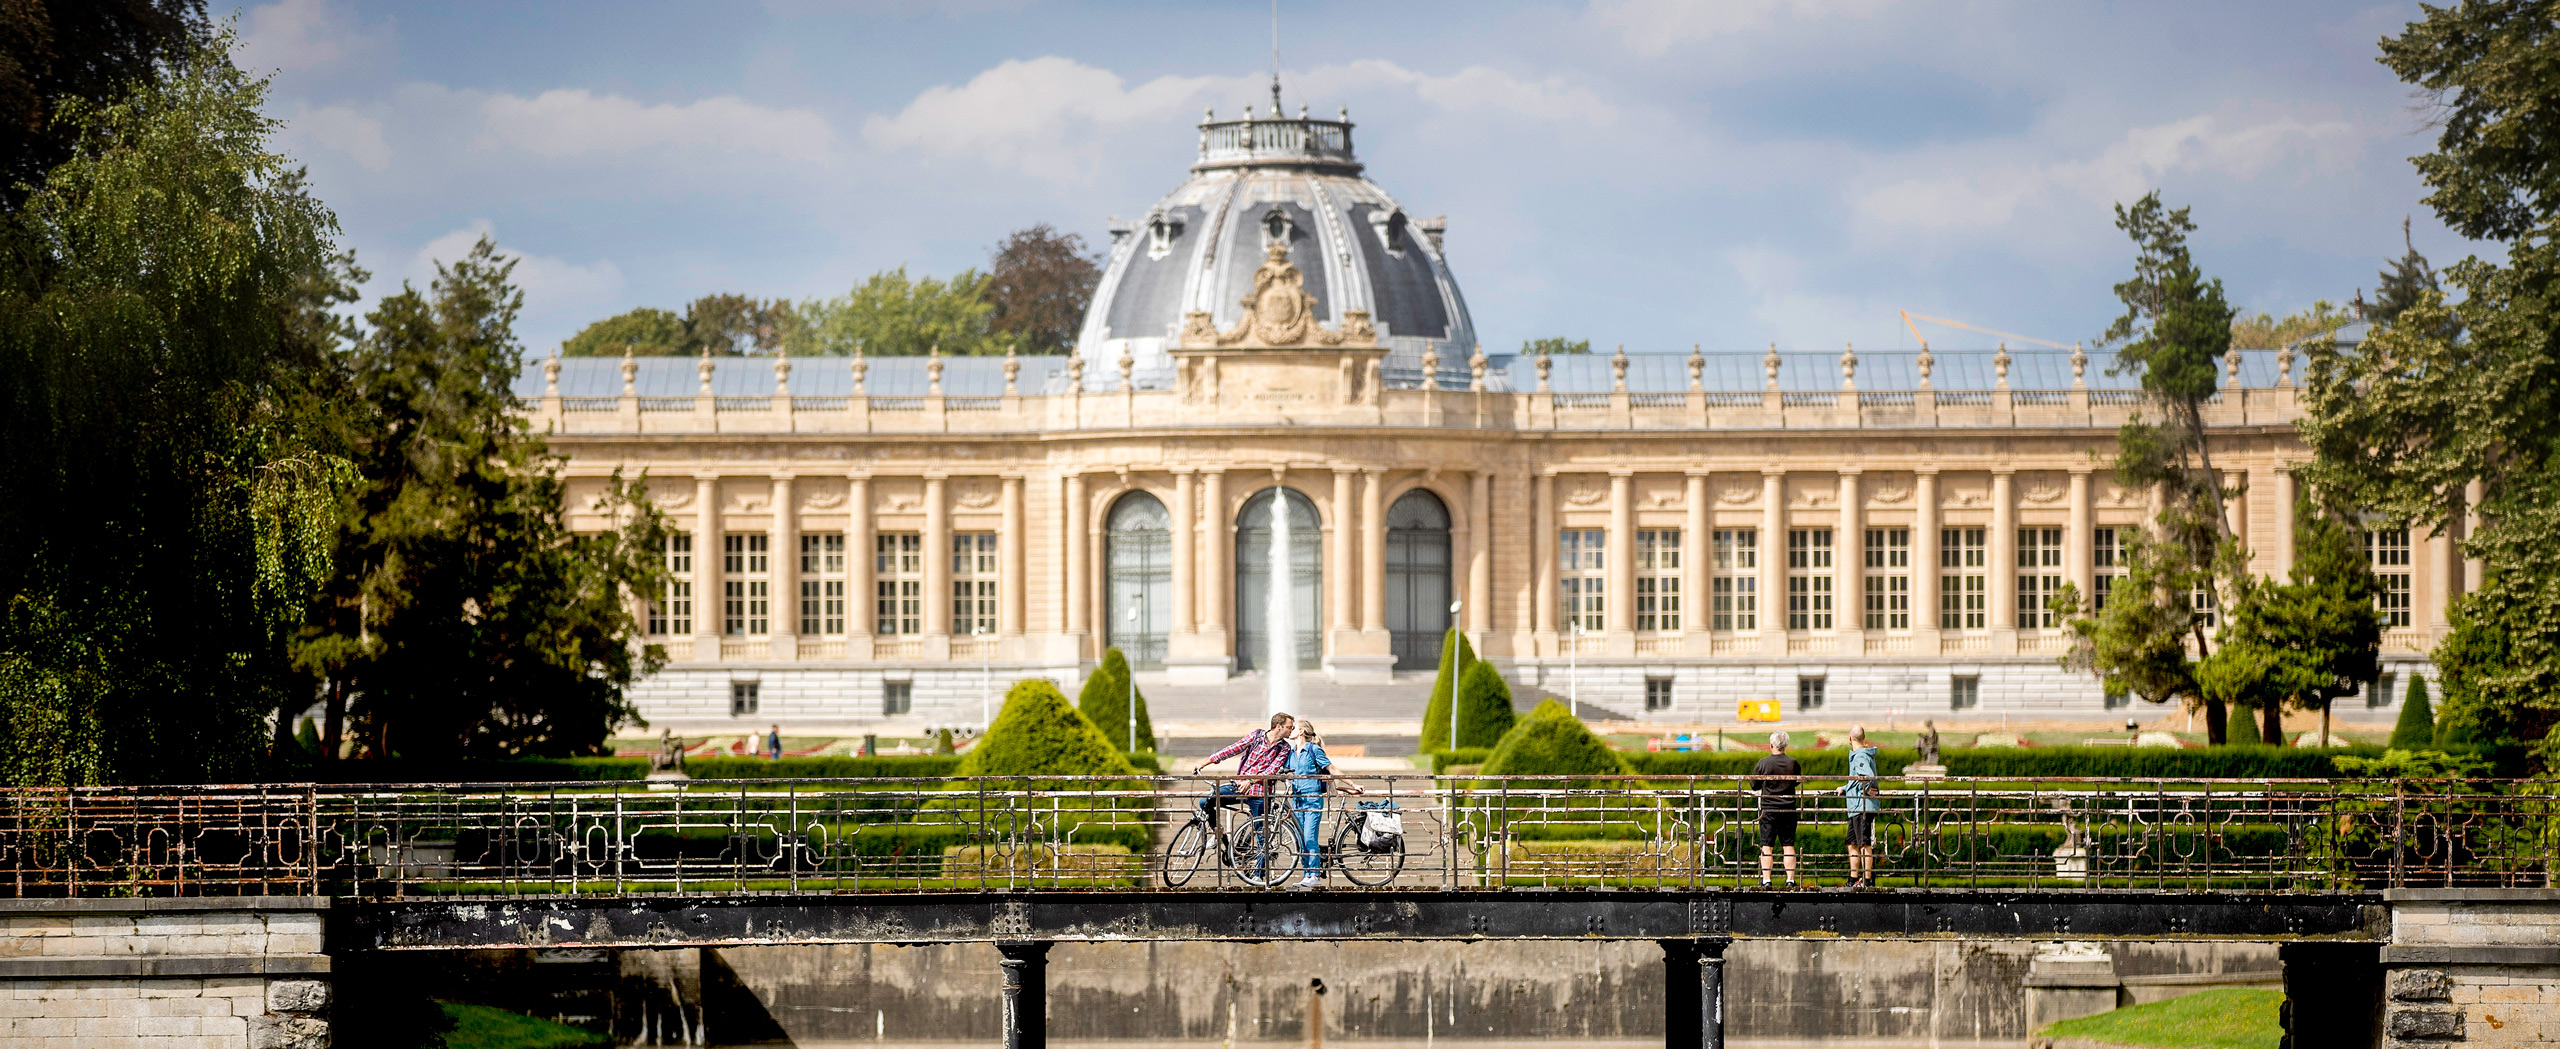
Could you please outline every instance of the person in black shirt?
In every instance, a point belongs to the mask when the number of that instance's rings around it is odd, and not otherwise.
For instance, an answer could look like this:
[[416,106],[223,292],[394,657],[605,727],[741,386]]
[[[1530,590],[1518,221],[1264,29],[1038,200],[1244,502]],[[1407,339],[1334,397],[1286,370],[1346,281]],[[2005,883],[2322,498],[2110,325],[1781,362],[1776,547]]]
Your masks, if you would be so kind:
[[1771,753],[1754,766],[1751,788],[1758,794],[1758,830],[1760,842],[1760,886],[1769,887],[1774,850],[1782,849],[1787,886],[1794,887],[1796,878],[1797,789],[1800,767],[1796,760],[1786,754],[1790,741],[1789,734],[1782,730],[1770,735]]

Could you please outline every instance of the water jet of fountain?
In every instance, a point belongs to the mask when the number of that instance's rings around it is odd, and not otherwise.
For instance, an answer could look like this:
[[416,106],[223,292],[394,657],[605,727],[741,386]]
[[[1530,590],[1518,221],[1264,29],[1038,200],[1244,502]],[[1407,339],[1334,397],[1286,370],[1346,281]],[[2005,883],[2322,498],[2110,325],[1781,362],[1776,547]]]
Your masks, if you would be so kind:
[[1294,585],[1290,527],[1291,509],[1286,488],[1277,488],[1273,491],[1269,548],[1269,592],[1266,610],[1268,645],[1265,718],[1280,713],[1299,714],[1299,673],[1293,605]]

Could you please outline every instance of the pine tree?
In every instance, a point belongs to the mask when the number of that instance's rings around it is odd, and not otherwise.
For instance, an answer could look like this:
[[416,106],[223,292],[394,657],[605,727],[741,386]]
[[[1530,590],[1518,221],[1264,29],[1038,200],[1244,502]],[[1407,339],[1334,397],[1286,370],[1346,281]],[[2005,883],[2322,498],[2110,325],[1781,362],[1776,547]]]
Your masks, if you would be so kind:
[[1494,747],[1513,726],[1516,718],[1512,695],[1506,680],[1489,662],[1472,661],[1462,675],[1458,687],[1456,706],[1459,719],[1458,734],[1460,748]]
[[1129,699],[1132,693],[1132,672],[1122,651],[1113,646],[1107,649],[1095,672],[1087,678],[1076,703],[1077,709],[1096,724],[1112,742],[1126,752],[1153,751],[1153,731],[1143,691],[1137,692],[1136,745],[1132,745],[1129,735]]
[[1418,748],[1425,753],[1439,752],[1448,748],[1450,710],[1460,664],[1473,665],[1477,660],[1463,632],[1453,625],[1446,633],[1440,662],[1423,718]]
[[2435,718],[2425,677],[2412,673],[2403,705],[2388,743],[2389,749],[2414,751],[2433,748],[2436,744]]
[[2366,308],[2365,316],[2375,323],[2387,325],[2397,320],[2402,313],[2419,302],[2423,293],[2440,291],[2439,279],[2426,258],[2413,248],[2410,220],[2404,216],[2403,228],[2405,254],[2380,274],[2375,301]]

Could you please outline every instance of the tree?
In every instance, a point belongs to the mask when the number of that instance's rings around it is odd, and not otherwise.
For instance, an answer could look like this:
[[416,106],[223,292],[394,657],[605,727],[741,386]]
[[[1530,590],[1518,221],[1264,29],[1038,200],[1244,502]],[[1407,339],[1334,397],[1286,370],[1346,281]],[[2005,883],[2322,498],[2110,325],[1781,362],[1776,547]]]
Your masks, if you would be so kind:
[[876,273],[840,297],[805,302],[800,309],[804,322],[791,344],[792,352],[823,355],[920,356],[936,350],[947,356],[1003,354],[1004,343],[989,335],[989,318],[993,308],[983,295],[988,278],[968,269],[945,281],[909,278],[904,267]]
[[2294,517],[2296,559],[2287,582],[2244,578],[2235,586],[2224,628],[2216,635],[2220,646],[2199,670],[2199,678],[2209,691],[2226,688],[2228,703],[2258,712],[2266,724],[2261,736],[2271,743],[2283,742],[2281,715],[2286,708],[2321,711],[2326,740],[2329,703],[2378,675],[2382,622],[2374,600],[2377,588],[2358,533],[2337,513],[2325,511],[2306,498],[2298,502]]
[[1484,775],[1618,775],[1626,770],[1617,752],[1554,699],[1548,698],[1502,736],[1481,769]]
[[1459,667],[1478,662],[1464,633],[1453,625],[1445,633],[1442,655],[1420,728],[1419,748],[1426,753],[1448,749],[1450,737],[1450,715]]
[[628,351],[639,356],[679,355],[686,341],[685,320],[669,311],[652,307],[640,307],[590,324],[562,344],[561,355],[565,357],[619,357]]
[[2397,320],[2402,313],[2419,302],[2423,293],[2441,291],[2438,276],[2426,258],[2415,250],[2411,237],[2411,221],[2404,215],[2404,255],[2381,273],[2374,302],[2364,310],[2365,316],[2377,324],[2387,325]]
[[1058,233],[1045,223],[1014,232],[997,245],[982,293],[991,307],[987,322],[991,331],[1028,354],[1063,354],[1072,351],[1101,275],[1100,260],[1088,254],[1080,235]]
[[1088,677],[1078,696],[1077,709],[1097,725],[1112,743],[1124,751],[1153,750],[1154,735],[1144,695],[1137,691],[1136,743],[1132,742],[1129,731],[1130,697],[1134,690],[1131,670],[1120,648],[1108,647],[1094,673]]
[[733,292],[702,296],[688,306],[677,351],[684,355],[736,356],[772,353],[795,335],[801,320],[795,307],[786,299],[760,300]]
[[[49,156],[0,225],[0,417],[0,605],[0,780],[16,783],[199,782],[256,778],[263,770],[273,713],[310,703],[309,683],[285,661],[285,645],[316,576],[325,576],[336,483],[346,475],[312,406],[327,402],[340,324],[328,311],[352,295],[353,266],[330,246],[337,222],[270,142],[278,125],[261,114],[267,85],[230,65],[227,36],[181,49],[140,21],[181,15],[191,6],[110,4],[17,6],[0,18],[22,35],[9,54],[45,101],[61,101],[55,122],[35,131],[9,121],[9,170]],[[19,46],[51,46],[51,65],[29,66]],[[103,85],[131,75],[121,95]],[[47,43],[24,33],[59,30]]]
[[1094,722],[1070,705],[1054,683],[1044,679],[1023,679],[1010,688],[994,723],[961,762],[958,773],[963,776],[1130,776],[1135,768]]
[[2234,317],[2230,347],[2238,349],[2276,350],[2334,332],[2356,320],[2356,315],[2327,300],[2315,300],[2309,309],[2278,318],[2264,312],[2245,317]]
[[584,536],[567,528],[565,488],[544,442],[515,414],[511,386],[523,356],[511,330],[523,296],[511,283],[513,265],[484,237],[461,261],[441,265],[427,294],[406,286],[379,302],[355,354],[355,392],[369,414],[355,457],[365,480],[339,548],[340,583],[316,615],[303,657],[316,669],[347,682],[366,754],[418,758],[594,753],[615,726],[633,718],[627,687],[665,662],[662,648],[636,649],[632,594],[656,592],[663,577],[664,517],[645,498],[639,481],[613,476],[595,507],[620,526]]
[[1592,350],[1589,339],[1571,340],[1561,337],[1549,337],[1524,341],[1519,355],[1525,356],[1589,354]]
[[2407,24],[2401,36],[2382,39],[2380,63],[2433,99],[2439,136],[2435,151],[2412,159],[2432,193],[2424,200],[2452,230],[2471,240],[2520,241],[2542,230],[2560,208],[2560,106],[2560,22],[2548,0],[2470,0],[2453,6],[2423,8],[2425,19]]
[[119,99],[135,87],[158,84],[166,74],[190,67],[189,56],[209,47],[227,53],[208,25],[201,0],[22,0],[0,5],[0,208],[14,210],[46,182],[47,173],[73,156],[88,125],[55,120],[66,102],[100,106]]
[[1464,749],[1495,746],[1513,726],[1516,717],[1511,693],[1506,681],[1490,662],[1475,661],[1470,663],[1459,679],[1456,707],[1459,719],[1459,746]]
[[2392,750],[2418,750],[2431,748],[2436,744],[2434,718],[2424,677],[2411,673],[2402,708],[2387,745]]

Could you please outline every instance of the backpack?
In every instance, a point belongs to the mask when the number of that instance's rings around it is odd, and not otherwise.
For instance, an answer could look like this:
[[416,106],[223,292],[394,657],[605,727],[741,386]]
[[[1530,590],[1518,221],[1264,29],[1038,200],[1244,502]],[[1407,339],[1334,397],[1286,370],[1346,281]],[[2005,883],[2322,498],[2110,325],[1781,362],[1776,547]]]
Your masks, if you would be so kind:
[[1402,850],[1401,816],[1394,801],[1358,802],[1357,807],[1363,821],[1358,836],[1360,848],[1369,852],[1394,852]]

